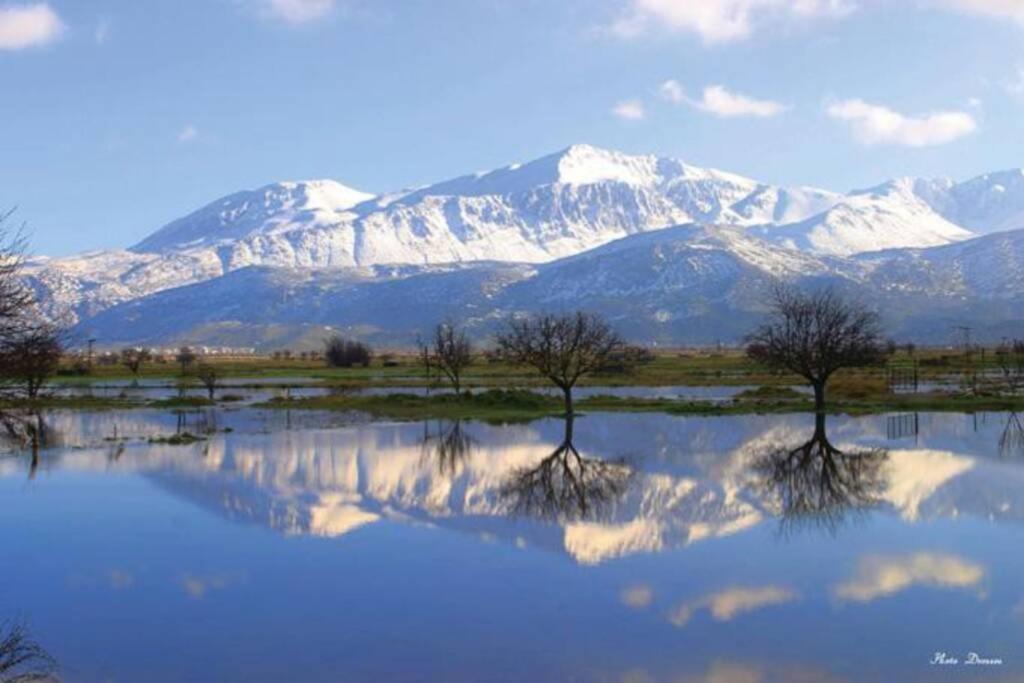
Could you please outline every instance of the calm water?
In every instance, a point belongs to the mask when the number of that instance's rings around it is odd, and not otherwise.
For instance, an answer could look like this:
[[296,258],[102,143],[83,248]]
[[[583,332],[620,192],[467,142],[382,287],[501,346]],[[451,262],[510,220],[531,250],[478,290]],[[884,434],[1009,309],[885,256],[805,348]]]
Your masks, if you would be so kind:
[[[0,611],[24,620],[70,681],[675,681],[718,683],[874,681],[1024,680],[1024,428],[1015,416],[927,414],[829,418],[824,434],[811,416],[682,417],[591,413],[569,426],[559,419],[505,427],[466,422],[380,423],[350,415],[241,411],[57,413],[46,416],[47,449],[0,458]],[[1002,666],[929,665],[938,651],[964,660],[968,652],[1003,660]],[[151,444],[147,436],[202,432],[208,439],[189,445]]]

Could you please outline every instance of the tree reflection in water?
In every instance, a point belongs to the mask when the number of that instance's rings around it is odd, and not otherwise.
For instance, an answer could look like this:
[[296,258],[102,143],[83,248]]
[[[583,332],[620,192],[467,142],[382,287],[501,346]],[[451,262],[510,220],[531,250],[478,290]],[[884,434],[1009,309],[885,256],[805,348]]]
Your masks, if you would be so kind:
[[521,467],[512,472],[499,489],[499,495],[513,513],[553,520],[572,520],[603,517],[627,490],[633,474],[632,468],[623,460],[612,461],[583,457],[573,444],[574,418],[570,415],[566,418],[563,442],[550,454],[533,467]]
[[462,465],[469,456],[474,446],[475,440],[465,431],[462,420],[438,421],[436,432],[430,433],[429,422],[424,422],[424,435],[422,442],[424,457],[436,460],[439,473],[451,478],[457,475]]
[[840,451],[827,438],[825,413],[816,413],[814,432],[810,440],[794,448],[779,446],[755,460],[752,468],[761,494],[778,509],[783,533],[804,526],[820,527],[834,534],[850,514],[858,514],[879,504],[886,484],[885,465],[889,451],[879,448],[848,452]]
[[17,452],[27,450],[30,456],[29,478],[33,479],[40,463],[40,451],[49,448],[59,447],[63,441],[62,435],[48,424],[41,411],[21,412],[0,411],[0,439],[3,443],[3,447]]
[[1024,455],[1024,424],[1016,412],[1010,412],[1007,417],[1007,422],[1000,436],[998,445],[1000,457],[1015,457]]
[[16,623],[0,623],[0,683],[55,682],[59,680],[56,674],[57,668],[55,660],[37,643],[30,636],[23,624]]

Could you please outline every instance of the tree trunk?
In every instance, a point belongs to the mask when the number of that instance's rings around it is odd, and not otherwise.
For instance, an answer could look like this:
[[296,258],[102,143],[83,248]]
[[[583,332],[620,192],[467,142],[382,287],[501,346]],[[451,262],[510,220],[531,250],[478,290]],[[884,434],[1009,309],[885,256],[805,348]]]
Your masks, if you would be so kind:
[[823,412],[825,407],[825,382],[813,382],[812,384],[814,392],[815,410],[817,412]]
[[564,398],[565,406],[565,411],[566,415],[570,416],[574,414],[573,406],[572,387],[563,387]]

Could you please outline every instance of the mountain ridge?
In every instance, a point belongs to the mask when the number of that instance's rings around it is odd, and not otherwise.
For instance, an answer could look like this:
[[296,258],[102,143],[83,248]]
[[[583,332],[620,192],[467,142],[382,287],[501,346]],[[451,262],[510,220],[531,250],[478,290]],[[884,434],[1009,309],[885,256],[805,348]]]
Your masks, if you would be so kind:
[[[157,230],[132,247],[29,262],[25,273],[47,316],[80,324],[114,307],[162,292],[219,278],[253,266],[328,272],[348,269],[413,267],[488,262],[543,265],[570,259],[627,237],[693,224],[714,225],[721,240],[732,228],[730,247],[756,255],[765,273],[777,270],[798,251],[815,258],[834,257],[852,260],[838,269],[850,270],[861,254],[956,244],[1007,226],[1024,227],[1024,173],[1018,169],[987,174],[959,183],[946,179],[899,178],[845,195],[811,187],[783,187],[655,155],[632,155],[585,145],[574,145],[535,160],[394,193],[372,195],[331,180],[275,183],[223,197]],[[954,221],[969,222],[971,230]],[[757,242],[739,239],[745,234]]]

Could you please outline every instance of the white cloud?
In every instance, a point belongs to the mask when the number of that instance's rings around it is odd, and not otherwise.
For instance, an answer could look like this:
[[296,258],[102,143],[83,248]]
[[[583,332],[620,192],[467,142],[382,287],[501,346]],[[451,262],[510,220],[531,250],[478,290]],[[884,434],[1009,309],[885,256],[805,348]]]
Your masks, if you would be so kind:
[[616,104],[612,109],[612,113],[621,119],[634,121],[644,119],[646,115],[645,109],[642,103],[638,100],[628,100]]
[[788,107],[775,101],[758,99],[730,91],[722,85],[713,85],[704,88],[700,99],[688,98],[681,84],[674,80],[667,80],[659,86],[659,93],[662,98],[674,104],[687,103],[710,114],[723,118],[748,116],[757,117],[772,117],[784,112]]
[[264,0],[264,10],[270,16],[281,19],[292,24],[302,24],[326,17],[335,8],[335,0]]
[[659,88],[660,95],[666,100],[674,104],[682,103],[685,99],[685,92],[681,85],[676,81],[671,79],[664,82]]
[[949,8],[967,13],[982,15],[998,19],[1010,19],[1024,25],[1024,1],[1020,0],[935,0],[941,5]]
[[777,115],[785,111],[786,107],[780,103],[769,100],[761,100],[730,92],[724,86],[716,85],[707,87],[703,91],[702,99],[693,104],[699,108],[720,117],[737,117],[742,116],[769,117]]
[[784,604],[797,599],[797,594],[788,588],[771,585],[754,587],[735,587],[707,595],[679,605],[669,615],[669,621],[674,625],[680,627],[685,626],[697,610],[704,608],[708,610],[713,618],[718,621],[729,621],[740,614],[775,605]]
[[765,20],[780,19],[803,19],[844,16],[856,8],[852,0],[628,0],[628,7],[625,13],[612,27],[613,31],[625,37],[635,36],[655,26],[675,31],[695,33],[707,44],[723,43],[748,38]]
[[871,104],[859,99],[852,99],[833,103],[827,107],[827,113],[830,117],[849,123],[857,139],[864,144],[893,144],[917,147],[946,144],[973,132],[978,128],[975,119],[968,113],[960,111],[942,111],[916,116],[907,116],[881,105]]
[[17,50],[50,43],[58,39],[65,32],[65,25],[55,11],[46,3],[31,4],[0,7],[0,50]]
[[183,144],[191,142],[197,139],[199,134],[197,129],[194,125],[188,124],[178,133],[177,138],[178,142]]
[[984,567],[953,555],[937,554],[923,552],[904,556],[867,556],[860,561],[856,575],[847,581],[836,585],[833,590],[840,599],[857,602],[866,602],[892,595],[917,585],[945,588],[968,588],[977,585],[985,575]]

